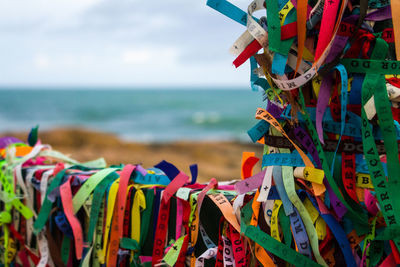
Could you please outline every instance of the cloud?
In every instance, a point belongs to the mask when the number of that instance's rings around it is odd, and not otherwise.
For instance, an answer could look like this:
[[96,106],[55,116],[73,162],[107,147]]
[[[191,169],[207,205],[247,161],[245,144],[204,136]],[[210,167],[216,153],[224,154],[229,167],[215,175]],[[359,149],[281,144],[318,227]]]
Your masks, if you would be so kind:
[[2,1],[2,7],[0,10],[0,26],[2,31],[6,31],[8,29],[19,29],[40,30],[47,27],[56,27],[70,23],[83,12],[87,9],[96,4],[97,0],[83,0],[77,1],[59,0],[55,1],[45,0],[28,1],[18,0],[12,1]]
[[33,60],[35,62],[33,63],[37,68],[38,69],[47,69],[50,65],[50,60],[47,55],[41,54],[39,54],[35,56]]
[[150,60],[151,56],[151,55],[150,51],[146,50],[127,50],[122,53],[122,59],[125,63],[130,64],[140,64]]
[[132,48],[128,50],[123,51],[121,57],[123,62],[129,65],[142,66],[154,66],[161,67],[159,66],[170,68],[174,68],[178,64],[178,60],[179,54],[176,48],[172,47],[156,47],[152,48],[148,47],[146,48]]
[[249,73],[247,63],[237,71],[232,66],[233,57],[228,53],[228,49],[245,28],[206,6],[205,1],[192,1],[174,0],[154,2],[133,0],[82,0],[78,1],[62,0],[55,1],[45,0],[30,2],[16,0],[5,5],[0,11],[0,34],[7,42],[0,42],[0,68],[4,71],[0,78],[0,85],[20,84],[29,85],[130,85],[134,86],[151,85],[200,85],[210,84],[247,86]]

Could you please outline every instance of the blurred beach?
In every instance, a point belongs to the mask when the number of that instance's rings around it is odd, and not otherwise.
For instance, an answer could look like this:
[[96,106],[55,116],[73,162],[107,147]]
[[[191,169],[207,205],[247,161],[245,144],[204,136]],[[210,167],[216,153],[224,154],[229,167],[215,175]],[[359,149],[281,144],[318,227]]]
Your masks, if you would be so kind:
[[[75,128],[66,128],[40,132],[39,136],[42,143],[51,145],[53,149],[63,153],[81,162],[93,160],[102,157],[105,159],[108,165],[124,163],[139,164],[146,168],[151,167],[163,160],[167,160],[175,165],[181,170],[190,175],[189,166],[197,162],[199,169],[199,176],[198,181],[203,183],[207,182],[210,178],[215,178],[220,181],[236,179],[240,179],[241,169],[241,157],[243,151],[249,151],[256,152],[256,156],[260,158],[262,150],[262,145],[235,141],[179,141],[159,143],[143,143],[123,141],[116,136],[112,134]],[[7,136],[14,136],[25,142],[29,132],[2,132],[0,137]],[[260,169],[260,164],[254,168]]]
[[199,164],[199,180],[203,183],[213,177],[222,180],[240,179],[241,156],[243,151],[254,151],[259,158],[263,149],[260,144],[252,144],[246,132],[250,128],[257,122],[254,118],[255,109],[262,104],[262,98],[259,92],[237,89],[227,89],[221,90],[203,89],[181,90],[153,89],[133,90],[94,90],[86,89],[82,90],[64,89],[46,90],[18,89],[1,91],[0,106],[0,136],[13,135],[25,141],[31,127],[39,124],[39,136],[42,142],[50,145],[55,149],[80,161],[86,161],[101,157],[105,158],[108,164],[131,163],[141,163],[145,167],[151,167],[164,159],[174,164],[180,169],[189,173],[189,164]]

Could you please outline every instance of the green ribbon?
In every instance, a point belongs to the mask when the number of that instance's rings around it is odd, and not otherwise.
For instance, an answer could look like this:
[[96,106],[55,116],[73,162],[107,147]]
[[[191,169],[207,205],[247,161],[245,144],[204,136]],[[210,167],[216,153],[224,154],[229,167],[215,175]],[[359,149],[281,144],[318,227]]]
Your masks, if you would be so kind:
[[280,209],[278,213],[279,221],[281,228],[283,232],[284,240],[285,244],[289,247],[291,247],[292,239],[292,234],[290,228],[290,220],[288,216],[284,213],[284,209]]
[[113,172],[106,176],[106,177],[95,189],[93,193],[92,206],[91,205],[89,226],[87,236],[88,243],[91,244],[93,240],[93,236],[96,226],[98,219],[100,209],[105,192],[109,184],[119,177],[118,173]]
[[376,238],[370,242],[369,253],[369,262],[370,266],[377,266],[379,262],[382,258],[384,250],[384,242],[380,240],[376,240]]
[[139,251],[140,249],[140,247],[136,240],[129,238],[124,237],[120,239],[120,246],[121,248],[130,250]]
[[400,237],[400,227],[396,226],[386,226],[381,233],[377,234],[377,237],[376,235],[375,240],[390,240],[394,238],[395,237]]
[[29,134],[28,139],[28,144],[33,147],[37,143],[38,137],[38,131],[39,125],[36,125],[36,126],[32,128]]
[[146,204],[146,209],[143,211],[141,219],[140,239],[139,244],[140,248],[142,248],[143,247],[147,237],[151,223],[151,217],[153,208],[154,194],[154,190],[152,189],[148,189],[145,194]]
[[[398,208],[392,206],[399,202],[393,200],[396,199],[389,190],[385,175],[379,156],[376,146],[371,126],[367,118],[364,108],[361,109],[363,151],[371,177],[372,184],[373,184],[380,207],[387,226],[398,225],[400,221],[400,213],[396,212]],[[377,74],[366,74],[362,87],[362,108],[372,95],[376,88],[382,85],[381,75]],[[380,59],[386,57],[388,46],[384,40],[377,38],[371,57]],[[400,238],[397,237],[393,240],[399,250],[400,248]],[[384,138],[385,148],[388,140]],[[381,117],[385,116],[380,110]],[[394,123],[392,119],[390,123]]]
[[384,209],[389,208],[394,209],[396,214],[400,214],[400,199],[394,191],[398,190],[400,183],[399,177],[400,171],[399,155],[398,146],[392,144],[397,144],[396,131],[395,126],[394,128],[393,118],[391,110],[391,103],[389,100],[386,88],[386,81],[383,75],[379,75],[379,80],[377,85],[379,85],[375,87],[375,105],[379,121],[379,126],[381,130],[384,141],[384,146],[386,151],[387,161],[388,176],[389,192],[392,196],[392,206],[380,207]]
[[61,251],[61,256],[62,262],[66,265],[67,265],[69,257],[70,251],[70,247],[71,241],[65,234],[62,242]]
[[[281,29],[280,25],[279,12],[278,1],[270,0],[265,0],[268,20],[268,36],[269,44],[268,48],[269,50],[274,52],[278,52],[282,54],[286,52],[284,51],[280,51],[283,50],[281,46]],[[287,55],[288,50],[285,54]]]
[[[383,60],[369,59],[362,59],[348,58],[340,59],[340,63],[344,65],[347,71],[347,72],[356,73],[379,74],[400,74],[400,61],[390,61],[382,59]],[[379,39],[381,38],[376,38]]]

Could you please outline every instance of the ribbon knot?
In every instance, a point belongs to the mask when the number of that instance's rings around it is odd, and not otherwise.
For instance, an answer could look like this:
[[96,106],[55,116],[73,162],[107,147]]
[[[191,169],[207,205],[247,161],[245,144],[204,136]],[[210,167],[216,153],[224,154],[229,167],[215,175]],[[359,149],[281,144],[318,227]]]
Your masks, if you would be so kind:
[[364,39],[365,39],[364,42],[360,43],[362,44],[362,57],[365,58],[369,58],[368,56],[368,52],[371,46],[371,44],[376,38],[373,34],[369,33],[364,33],[360,35],[358,39],[361,41]]

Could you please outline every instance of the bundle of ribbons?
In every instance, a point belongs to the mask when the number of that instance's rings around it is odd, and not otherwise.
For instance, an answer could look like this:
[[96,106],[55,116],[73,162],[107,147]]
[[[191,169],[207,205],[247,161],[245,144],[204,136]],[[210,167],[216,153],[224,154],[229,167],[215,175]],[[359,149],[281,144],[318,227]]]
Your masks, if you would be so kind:
[[[104,159],[81,163],[41,143],[37,136],[37,128],[31,132],[26,143],[12,137],[0,137],[0,165],[1,203],[0,222],[1,226],[0,241],[2,266],[181,266],[189,265],[198,266],[215,266],[216,260],[223,264],[223,256],[228,258],[232,263],[241,257],[240,263],[246,264],[246,252],[244,239],[240,234],[241,229],[231,203],[237,195],[232,182],[218,182],[213,177],[208,184],[197,184],[198,169],[196,164],[190,166],[190,176],[177,169],[173,164],[163,161],[151,168],[145,169],[139,164],[132,164],[107,167]],[[238,213],[243,203],[244,195],[237,200],[236,209]],[[247,163],[246,172],[250,176],[252,166]],[[245,198],[249,201],[250,195]]]
[[[251,69],[250,83],[253,90],[264,90],[265,108],[258,108],[255,116],[260,122],[248,131],[252,140],[264,145],[261,174],[237,183],[235,187],[240,196],[256,190],[250,206],[241,207],[241,234],[255,242],[255,256],[263,265],[278,264],[282,261],[299,266],[310,266],[316,264],[327,266],[395,266],[400,263],[400,198],[397,194],[400,190],[400,173],[399,150],[400,127],[399,122],[400,81],[397,77],[400,70],[400,1],[374,0],[255,0],[250,3],[246,12],[226,0],[208,0],[206,4],[244,27],[244,31],[229,50],[237,58],[232,62],[237,68],[249,60]],[[264,264],[257,255],[257,249],[260,245],[266,251],[268,263]],[[274,199],[269,193],[275,187],[278,193]],[[261,219],[268,213],[265,222]]]

